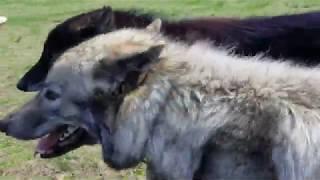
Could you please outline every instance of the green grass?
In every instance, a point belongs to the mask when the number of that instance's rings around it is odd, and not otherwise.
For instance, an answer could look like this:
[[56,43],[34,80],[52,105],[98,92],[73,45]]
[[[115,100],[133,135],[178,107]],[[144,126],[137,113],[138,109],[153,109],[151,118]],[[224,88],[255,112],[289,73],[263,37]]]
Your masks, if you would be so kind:
[[[294,13],[320,9],[320,0],[67,0],[0,0],[0,15],[6,15],[9,19],[8,23],[0,28],[0,64],[0,117],[16,108],[33,95],[33,93],[23,93],[16,90],[15,85],[20,76],[36,62],[41,52],[43,43],[49,30],[54,27],[57,23],[71,16],[110,4],[114,8],[135,8],[158,13],[166,17],[177,18],[196,16],[205,16],[209,15],[241,17],[256,15],[277,15],[287,13]],[[61,157],[55,159],[45,160],[37,159],[33,157],[34,142],[25,142],[19,141],[0,135],[0,176],[22,177],[26,179],[44,179],[42,177],[57,179],[84,179],[91,177],[90,179],[102,179],[102,176],[120,179],[126,179],[138,176],[143,178],[143,166],[132,170],[120,172],[115,172],[111,170],[102,162],[99,147],[84,147]]]

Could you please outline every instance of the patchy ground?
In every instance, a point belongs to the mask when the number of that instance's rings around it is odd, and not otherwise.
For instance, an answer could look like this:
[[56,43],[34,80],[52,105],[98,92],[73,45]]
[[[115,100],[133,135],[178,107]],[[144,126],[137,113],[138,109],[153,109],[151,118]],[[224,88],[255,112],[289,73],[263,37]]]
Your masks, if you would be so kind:
[[[312,10],[320,10],[320,0],[202,0],[110,0],[0,0],[0,15],[7,16],[9,19],[7,23],[0,27],[0,117],[16,108],[33,95],[33,93],[24,93],[16,90],[15,85],[20,76],[36,62],[41,52],[43,43],[49,30],[54,27],[57,23],[71,16],[110,4],[114,8],[135,8],[142,9],[146,11],[154,11],[164,16],[176,18],[195,16],[215,15],[220,16],[231,16],[274,15],[307,11]],[[13,179],[57,179],[61,180],[74,179],[103,179],[103,177],[108,177],[108,179],[144,179],[144,169],[143,165],[135,169],[119,172],[115,172],[110,169],[102,162],[100,152],[99,146],[91,147],[84,147],[61,157],[48,160],[43,160],[33,157],[34,142],[25,142],[19,141],[6,137],[0,134],[0,176],[10,177]]]

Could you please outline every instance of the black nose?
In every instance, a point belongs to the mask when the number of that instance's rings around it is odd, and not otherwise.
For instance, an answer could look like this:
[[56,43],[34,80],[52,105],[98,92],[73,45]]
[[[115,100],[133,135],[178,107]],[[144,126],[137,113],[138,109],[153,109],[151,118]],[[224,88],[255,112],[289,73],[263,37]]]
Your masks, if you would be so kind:
[[28,90],[28,86],[26,82],[22,79],[18,82],[17,87],[19,90],[27,92]]
[[18,83],[16,87],[20,90],[26,92],[31,92],[38,91],[41,89],[41,85],[40,83],[30,82],[26,81],[28,80],[21,79]]
[[38,76],[41,78],[36,78],[25,76],[27,77],[24,77],[17,83],[16,87],[20,90],[26,92],[32,92],[41,90],[42,86],[43,76]]
[[0,131],[6,133],[8,128],[9,122],[4,120],[0,120]]

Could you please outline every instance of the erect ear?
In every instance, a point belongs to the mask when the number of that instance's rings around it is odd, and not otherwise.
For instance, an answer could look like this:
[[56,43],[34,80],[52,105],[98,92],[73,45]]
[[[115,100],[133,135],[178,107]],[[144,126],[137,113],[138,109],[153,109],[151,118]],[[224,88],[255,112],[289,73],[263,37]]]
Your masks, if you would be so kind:
[[[130,77],[134,79],[136,78],[135,75],[140,74],[149,70],[152,66],[154,64],[160,61],[160,54],[164,46],[165,45],[158,45],[152,47],[145,51],[125,58],[116,60],[113,64],[108,63],[108,59],[103,59],[97,63],[93,71],[93,78],[96,80],[111,80],[107,83],[114,82],[120,82],[124,80],[126,78]],[[101,81],[99,82],[103,82],[105,81]]]
[[145,28],[149,31],[152,32],[154,32],[159,33],[161,29],[161,25],[162,23],[160,19],[158,19],[160,18],[156,19],[150,24]]
[[143,71],[147,71],[150,69],[151,65],[156,63],[159,62],[160,58],[160,53],[161,53],[164,46],[165,45],[156,45],[143,52],[136,54],[127,58],[123,59],[117,61],[117,65],[125,72],[137,71],[141,72]]
[[97,21],[97,25],[96,30],[100,33],[104,33],[109,32],[115,28],[114,19],[114,15],[111,7],[110,6],[106,7],[104,6],[102,9],[102,13],[101,11],[100,16]]
[[86,38],[91,37],[95,35],[109,32],[115,29],[114,18],[113,12],[111,8],[112,7],[103,7],[103,8],[87,13],[74,17],[71,22],[67,23],[70,25],[68,25],[71,31],[76,33],[80,35],[82,38]]

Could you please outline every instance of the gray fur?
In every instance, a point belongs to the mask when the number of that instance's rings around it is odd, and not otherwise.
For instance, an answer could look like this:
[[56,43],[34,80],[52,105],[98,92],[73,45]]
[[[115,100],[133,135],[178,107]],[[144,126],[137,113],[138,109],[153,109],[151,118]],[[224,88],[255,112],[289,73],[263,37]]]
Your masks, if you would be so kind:
[[[68,123],[80,125],[99,138],[102,146],[104,161],[113,168],[122,169],[132,167],[145,159],[148,167],[148,179],[193,179],[197,170],[203,178],[211,179],[216,178],[227,179],[235,176],[245,178],[291,180],[313,180],[319,177],[319,124],[320,70],[316,68],[311,69],[299,67],[284,63],[272,62],[267,59],[263,61],[257,57],[245,59],[230,56],[225,52],[204,42],[199,42],[190,46],[167,39],[158,33],[159,21],[156,27],[145,29],[125,29],[109,33],[87,41],[68,51],[60,57],[48,75],[46,82],[58,86],[63,94],[45,111],[40,115],[59,118]],[[97,72],[105,69],[113,72],[101,77],[93,76]],[[154,56],[159,52],[150,50],[160,46],[165,46],[159,56]],[[38,101],[46,101],[46,97],[39,95]],[[49,86],[43,89],[42,93],[53,89]],[[80,103],[74,103],[80,99]],[[254,157],[255,152],[258,157]]]
[[[212,54],[221,52],[212,51],[204,44],[196,44],[190,47],[186,47],[167,40],[167,47],[161,57],[163,63],[150,71],[147,81],[125,97],[116,116],[116,128],[112,134],[101,130],[102,144],[104,151],[103,155],[106,162],[120,168],[127,162],[138,161],[143,157],[140,153],[144,153],[148,164],[157,178],[164,179],[192,179],[199,165],[203,151],[207,144],[211,144],[226,151],[234,152],[249,162],[257,165],[247,168],[253,170],[261,165],[266,173],[262,173],[260,178],[269,178],[273,176],[273,171],[268,169],[275,168],[277,179],[317,179],[319,170],[317,145],[320,138],[317,131],[319,125],[318,102],[317,98],[319,94],[317,83],[320,78],[320,71],[316,69],[308,69],[296,67],[285,63],[267,62],[260,62],[252,59],[244,60],[230,57],[220,60]],[[250,152],[258,152],[262,156],[254,160],[250,159]],[[213,62],[201,66],[202,57],[209,58]],[[263,162],[259,162],[264,157],[269,157]],[[226,167],[235,167],[234,163]],[[179,56],[179,50],[184,53]],[[189,54],[193,59],[187,59]],[[184,60],[176,59],[184,57]],[[199,77],[194,77],[195,73]],[[102,140],[107,139],[106,143]]]

